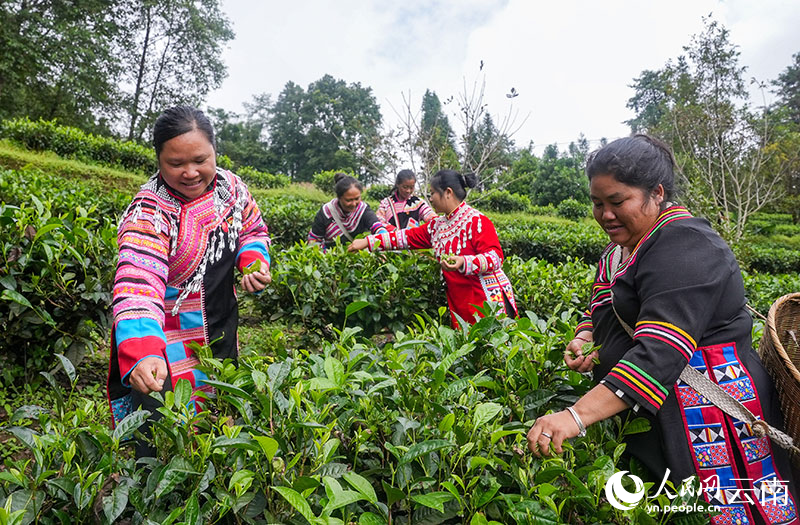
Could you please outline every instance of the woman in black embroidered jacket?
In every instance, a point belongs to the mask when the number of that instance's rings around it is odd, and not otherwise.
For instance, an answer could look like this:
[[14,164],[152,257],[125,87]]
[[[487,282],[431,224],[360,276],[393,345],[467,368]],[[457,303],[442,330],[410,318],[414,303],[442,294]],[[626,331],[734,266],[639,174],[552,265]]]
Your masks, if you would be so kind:
[[365,202],[361,200],[363,185],[354,177],[341,173],[335,173],[335,189],[337,197],[324,204],[316,215],[308,236],[308,243],[319,245],[326,249],[334,244],[339,237],[344,236],[346,241],[351,241],[358,235],[366,232],[377,233],[386,231],[378,217]]
[[[577,372],[592,372],[598,384],[567,410],[539,417],[528,433],[529,448],[537,455],[561,452],[563,440],[584,434],[586,426],[621,412],[632,412],[649,420],[650,431],[625,436],[626,450],[645,465],[658,485],[668,470],[674,483],[696,475],[701,480],[705,500],[719,508],[721,514],[711,517],[711,524],[748,523],[799,524],[786,452],[768,437],[756,435],[750,425],[730,417],[678,377],[688,365],[734,397],[759,418],[780,427],[781,417],[773,385],[751,345],[752,320],[747,312],[741,273],[733,253],[705,219],[695,218],[685,208],[672,204],[674,161],[667,145],[644,135],[616,140],[592,155],[587,166],[594,216],[611,240],[599,263],[589,307],[565,353],[565,363]],[[777,486],[778,497],[769,496],[768,485]]]

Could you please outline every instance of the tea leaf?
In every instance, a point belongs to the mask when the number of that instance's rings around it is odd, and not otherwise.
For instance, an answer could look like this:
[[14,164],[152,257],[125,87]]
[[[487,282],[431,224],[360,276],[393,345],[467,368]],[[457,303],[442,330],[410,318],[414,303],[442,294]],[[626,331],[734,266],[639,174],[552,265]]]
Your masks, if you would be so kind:
[[440,512],[444,512],[444,503],[445,503],[454,499],[453,495],[447,492],[440,491],[424,494],[420,494],[412,496],[411,499],[416,502],[427,507],[431,508]]
[[126,416],[122,421],[120,421],[116,426],[113,433],[113,440],[120,441],[131,434],[143,424],[151,414],[149,411],[143,410],[138,410]]
[[323,510],[323,514],[328,514],[334,510],[355,502],[365,500],[365,496],[358,492],[350,490],[344,490],[340,492],[334,492]]
[[32,304],[21,294],[13,290],[5,289],[0,296],[0,298],[12,301],[28,308],[33,308]]
[[489,402],[491,403],[484,403],[480,404],[476,407],[473,422],[473,431],[492,420],[494,418],[502,411],[502,406],[496,403]]
[[367,479],[351,471],[344,474],[343,477],[347,483],[348,483],[366,498],[371,504],[377,504],[377,497],[374,489]]
[[290,505],[302,515],[305,519],[311,523],[314,523],[315,517],[307,501],[298,493],[289,487],[281,486],[274,486],[272,488],[284,497]]
[[337,359],[329,356],[325,358],[324,365],[324,370],[327,378],[334,382],[337,386],[341,386],[344,382],[344,365]]
[[387,522],[381,517],[371,512],[364,512],[359,518],[358,525],[386,525]]
[[190,382],[186,379],[182,378],[177,381],[175,388],[174,406],[179,409],[187,407],[190,401],[192,392],[192,388]]
[[383,480],[381,480],[382,486],[387,497],[387,505],[390,507],[395,503],[402,500],[406,498],[406,494],[401,490],[394,487]]
[[370,303],[366,301],[356,301],[347,305],[345,315],[348,317],[353,314],[370,305]]
[[442,420],[439,425],[438,428],[441,432],[445,433],[449,431],[452,427],[455,421],[455,415],[452,413],[448,413]]
[[270,437],[266,436],[253,436],[253,438],[260,446],[262,450],[267,457],[268,460],[272,460],[279,448],[279,443],[274,439]]
[[197,525],[200,521],[200,511],[199,502],[198,498],[197,493],[193,493],[189,498],[186,504],[184,512],[184,520],[187,525]]
[[105,496],[102,501],[103,503],[103,511],[109,523],[114,523],[117,519],[124,511],[128,502],[129,486],[125,483],[121,483],[115,487],[111,495]]
[[449,441],[440,439],[433,439],[412,445],[405,454],[399,463],[399,465],[404,465],[420,457],[435,451],[457,446]]
[[261,259],[257,259],[254,261],[248,266],[243,269],[243,275],[247,275],[258,272],[261,270]]

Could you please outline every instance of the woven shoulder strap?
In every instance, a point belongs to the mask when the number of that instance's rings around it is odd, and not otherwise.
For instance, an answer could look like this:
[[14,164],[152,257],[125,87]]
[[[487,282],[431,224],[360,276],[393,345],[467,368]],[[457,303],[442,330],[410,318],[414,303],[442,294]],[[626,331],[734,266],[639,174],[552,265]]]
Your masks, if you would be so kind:
[[[794,445],[793,440],[789,435],[770,425],[766,421],[758,419],[749,409],[723,389],[689,364],[680,373],[680,379],[704,397],[708,401],[728,415],[733,418],[749,424],[754,435],[758,437],[766,435],[783,448],[800,454],[800,449]],[[634,331],[620,316],[614,306],[614,296],[611,290],[611,305],[619,323],[633,340]],[[621,247],[617,247],[612,255],[611,268],[611,281],[619,266],[622,252]]]
[[395,220],[395,227],[399,229],[401,228],[399,218],[396,212],[395,206],[395,202],[392,198],[392,196],[389,197],[390,200],[391,210]]
[[336,223],[342,233],[348,240],[352,242],[353,238],[351,234],[344,225],[342,218],[339,214],[335,206],[331,206],[331,201],[325,204],[333,219]]

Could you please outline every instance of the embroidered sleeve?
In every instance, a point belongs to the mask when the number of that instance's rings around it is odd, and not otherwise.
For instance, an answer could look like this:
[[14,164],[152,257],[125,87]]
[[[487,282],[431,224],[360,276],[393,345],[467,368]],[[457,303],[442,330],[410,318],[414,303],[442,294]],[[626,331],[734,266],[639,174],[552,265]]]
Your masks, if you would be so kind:
[[367,237],[369,251],[399,250],[406,249],[422,249],[431,248],[431,231],[428,224],[416,227],[405,229],[394,230],[390,232],[385,232]]
[[581,316],[575,330],[575,335],[577,336],[583,332],[587,332],[591,333],[593,330],[591,315],[591,311],[587,310]]
[[634,255],[639,259],[626,271],[636,271],[637,292],[640,302],[639,314],[634,328],[633,345],[607,375],[605,380],[612,390],[621,390],[651,413],[658,411],[697,347],[697,342],[702,338],[730,280],[735,266],[733,256],[721,240],[717,242],[696,229],[675,227],[662,230],[646,250]]
[[419,211],[419,215],[421,222],[425,223],[428,222],[433,218],[437,216],[436,212],[428,205],[428,203],[423,200],[420,206]]
[[365,231],[368,229],[372,234],[388,232],[384,225],[372,209],[367,205],[362,216],[359,231]]
[[328,218],[324,213],[322,208],[320,208],[315,217],[308,235],[307,241],[309,245],[324,245],[327,228],[332,219]]
[[247,193],[247,203],[242,213],[242,228],[239,240],[239,250],[237,254],[237,266],[240,271],[259,260],[262,265],[262,269],[269,269],[270,263],[269,247],[271,242],[266,224],[263,219],[257,204],[247,189],[243,188]]
[[376,212],[377,217],[384,223],[388,223],[391,217],[392,217],[391,208],[393,204],[391,197],[385,197],[380,203],[378,208]]
[[127,386],[127,379],[132,369],[143,359],[150,356],[164,357],[166,340],[163,329],[165,316],[164,299],[169,270],[168,261],[170,247],[169,222],[154,202],[142,199],[133,204],[121,221],[118,234],[119,258],[113,286],[113,300],[112,305],[114,320],[115,341],[123,384]]
[[467,275],[490,273],[502,268],[503,258],[503,253],[493,223],[486,217],[481,215],[472,223],[471,239],[477,255],[464,255],[465,262],[460,271]]

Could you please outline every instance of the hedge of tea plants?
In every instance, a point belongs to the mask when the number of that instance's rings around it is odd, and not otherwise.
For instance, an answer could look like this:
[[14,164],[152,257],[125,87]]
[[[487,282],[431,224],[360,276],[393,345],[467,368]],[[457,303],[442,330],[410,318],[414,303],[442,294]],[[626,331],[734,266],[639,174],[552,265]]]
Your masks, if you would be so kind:
[[[185,381],[164,397],[163,419],[153,427],[157,456],[135,463],[126,444],[148,414],[135,411],[113,431],[100,422],[105,412],[68,389],[62,393],[52,376],[45,374],[59,393],[53,406],[26,406],[14,413],[5,429],[27,448],[32,459],[7,460],[0,477],[0,509],[11,523],[209,523],[361,524],[658,523],[643,507],[623,512],[612,508],[605,498],[604,484],[618,469],[644,474],[625,458],[622,437],[648,429],[645,419],[617,418],[590,427],[588,436],[571,441],[562,456],[538,459],[527,451],[525,435],[535,416],[570,405],[590,387],[585,377],[562,368],[562,348],[571,333],[568,313],[543,319],[531,314],[516,321],[491,317],[458,331],[421,317],[381,347],[361,336],[358,328],[346,328],[315,352],[288,348],[273,356],[255,354],[241,357],[238,365],[209,359],[207,351],[199,351],[203,367],[216,391],[201,414],[187,408],[192,390]],[[78,379],[69,361],[61,360],[72,387]],[[701,523],[704,515],[682,516],[684,523]]]

